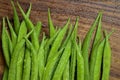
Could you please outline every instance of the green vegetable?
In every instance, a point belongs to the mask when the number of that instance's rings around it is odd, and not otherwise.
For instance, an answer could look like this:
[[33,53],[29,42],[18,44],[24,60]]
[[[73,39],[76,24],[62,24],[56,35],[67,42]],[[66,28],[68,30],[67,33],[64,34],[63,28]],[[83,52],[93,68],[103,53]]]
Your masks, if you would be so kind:
[[48,40],[46,43],[45,48],[45,65],[47,63],[48,55],[49,55],[50,47],[53,43],[55,39],[59,33],[61,29],[57,30],[59,31],[56,31],[55,35],[53,36],[49,39]]
[[13,9],[14,17],[13,15],[14,21],[14,25],[15,27],[14,28],[17,35],[18,35],[19,30],[20,26],[20,23],[18,15],[13,1],[11,1],[11,2]]
[[13,49],[15,47],[17,40],[17,36],[14,30],[13,29],[13,28],[7,16],[7,20],[10,31],[12,43]]
[[36,51],[32,44],[28,39],[28,38],[25,37],[26,42],[28,46],[31,51],[31,61],[32,59],[31,63],[32,61],[31,72],[31,80],[37,80],[38,78],[38,56]]
[[[109,80],[110,69],[111,61],[111,50],[109,40],[110,35],[114,32],[113,31],[108,34],[105,30],[105,38],[102,37],[102,11],[100,11],[96,19],[87,33],[82,43],[79,36],[77,34],[78,27],[79,17],[76,18],[76,21],[74,27],[71,23],[69,26],[70,21],[70,17],[67,21],[63,28],[59,28],[54,25],[51,18],[50,9],[48,9],[48,20],[49,36],[48,34],[46,35],[44,31],[40,31],[42,30],[42,25],[41,21],[38,21],[35,26],[32,21],[32,20],[29,18],[32,6],[31,2],[28,11],[25,13],[19,3],[17,2],[18,7],[23,17],[23,20],[21,17],[21,23],[20,21],[17,12],[16,8],[13,1],[11,1],[12,7],[13,7],[14,17],[13,16],[14,22],[10,22],[9,18],[7,16],[7,23],[8,25],[5,24],[5,18],[3,18],[2,27],[3,25],[2,32],[2,47],[6,65],[5,68],[2,80],[101,80]],[[96,31],[92,45],[91,43],[92,35],[97,25],[97,27]],[[41,32],[44,35],[40,35]],[[90,45],[92,48],[89,49]],[[7,26],[9,27],[8,29],[7,31]],[[89,50],[90,52],[90,57],[89,54]]]
[[23,77],[22,80],[30,80],[30,76],[31,68],[31,56],[30,49],[28,49],[28,46],[25,50],[25,54],[24,63],[23,73]]
[[45,65],[45,59],[44,54],[45,56],[44,52],[45,42],[45,35],[43,33],[43,38],[39,49],[38,52],[38,67],[39,75],[39,79],[42,80],[43,73]]
[[71,57],[71,62],[70,75],[71,73],[70,78],[72,80],[74,80],[75,76],[75,72],[76,62],[77,59],[75,58],[77,57],[76,54],[77,52],[75,51],[77,51],[75,46],[77,35],[78,22],[79,18],[77,16],[76,21],[73,31],[71,35],[71,38],[73,47],[70,49],[72,50]]
[[[24,18],[27,28],[30,30],[34,29],[34,26],[30,19],[26,16],[24,12],[19,3],[17,3],[20,10]],[[37,36],[37,32],[36,34],[35,29],[31,35],[31,39],[32,43],[35,48],[35,50],[38,50],[39,46],[39,40]]]
[[[16,44],[12,54],[11,59],[9,70],[8,80],[15,80],[16,78],[16,72],[17,60],[19,53],[22,48],[25,44],[25,40],[23,38],[21,41]],[[33,32],[33,30],[29,32],[25,37],[27,37],[27,39],[32,32]]]
[[7,31],[5,27],[5,18],[3,18],[3,23],[2,36],[2,44],[3,54],[5,58],[5,61],[8,67],[9,67],[10,62],[10,58],[9,47],[9,41],[10,39]]
[[57,67],[53,76],[53,79],[51,80],[60,80],[61,78],[66,65],[69,60],[69,59],[71,52],[70,53],[71,46],[71,42],[69,40],[64,51],[61,57]]
[[70,74],[69,69],[69,61],[68,61],[64,70],[63,75],[63,80],[69,80],[70,79],[70,75],[69,72]]
[[94,69],[96,65],[95,65],[97,53],[98,51],[98,46],[99,46],[101,41],[100,41],[102,36],[101,29],[101,25],[102,27],[101,23],[102,15],[101,13],[98,24],[98,28],[97,28],[94,40],[91,53],[90,58],[90,76],[91,80],[93,80],[93,75]]
[[50,13],[50,9],[48,7],[48,20],[49,32],[51,38],[55,33],[56,31],[54,27],[53,23],[51,19]]
[[111,61],[111,49],[110,44],[108,40],[109,39],[107,35],[107,32],[105,32],[106,39],[105,40],[105,44],[103,56],[103,69],[102,76],[102,80],[109,80],[110,69]]
[[35,27],[36,35],[38,38],[39,40],[39,35],[41,31],[42,25],[43,24],[39,21],[38,21]]
[[98,22],[99,18],[101,14],[102,13],[99,13],[95,21],[89,30],[85,37],[83,41],[82,48],[82,53],[84,60],[84,68],[85,66],[84,71],[85,71],[84,74],[85,80],[89,80],[90,79],[89,74],[89,68],[88,57],[88,53],[91,39],[92,35],[92,34]]
[[51,80],[51,79],[56,68],[58,62],[60,58],[60,56],[61,56],[64,49],[63,47],[62,49],[59,49],[61,50],[57,52],[53,57],[53,58],[50,59],[47,63],[45,68],[44,69],[43,76],[43,80]]
[[[17,61],[17,67],[16,76],[16,80],[21,80],[22,78],[23,69],[22,71],[23,67],[24,56],[25,50],[25,44],[19,53]],[[25,23],[24,20],[23,20],[20,26],[20,27],[18,35],[18,42],[22,40],[24,38],[24,34],[25,36],[27,33],[27,28]],[[31,3],[30,6],[27,12],[26,16],[28,16],[29,17],[31,9]]]
[[84,80],[84,61],[83,57],[81,53],[81,48],[79,48],[78,43],[77,45],[77,41],[76,43],[75,46],[76,44],[77,54],[77,80]]
[[61,44],[65,34],[68,27],[68,25],[70,21],[70,20],[69,18],[66,24],[63,28],[59,33],[54,42],[49,53],[48,60],[46,61],[49,61],[57,51]]
[[16,65],[16,80],[21,80],[22,78],[23,71],[23,67],[24,55],[25,51],[24,53],[25,49],[25,46],[23,46],[19,53]]
[[9,70],[7,66],[6,66],[4,70],[4,74],[3,75],[2,80],[8,80],[8,74]]

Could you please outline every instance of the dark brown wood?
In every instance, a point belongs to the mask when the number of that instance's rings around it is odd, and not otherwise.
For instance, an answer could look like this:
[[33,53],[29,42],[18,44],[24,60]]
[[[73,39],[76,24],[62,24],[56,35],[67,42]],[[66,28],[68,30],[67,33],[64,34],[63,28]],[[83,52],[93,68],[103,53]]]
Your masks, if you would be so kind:
[[[80,16],[79,24],[79,28],[78,33],[82,40],[90,27],[90,26],[95,19],[99,10],[104,10],[104,12],[102,22],[102,27],[110,32],[114,27],[115,31],[112,35],[110,39],[111,46],[112,50],[112,62],[110,76],[110,80],[120,80],[120,1],[118,0],[81,0],[18,0],[22,6],[24,10],[27,10],[29,6],[29,2],[33,3],[32,4],[32,8],[31,17],[30,15],[31,20],[35,23],[40,20],[43,24],[45,28],[44,29],[46,32],[47,30],[47,9],[50,8],[51,10],[52,19],[55,25],[59,27],[62,27],[66,22],[69,16],[71,18],[71,22],[74,23],[77,16]],[[1,37],[1,31],[2,25],[1,27],[2,17],[8,16],[11,21],[13,16],[12,8],[10,2],[10,0],[0,0],[0,39]],[[1,78],[3,73],[4,67],[4,59],[3,59],[1,43],[0,44],[0,80]],[[18,13],[19,11],[19,16],[22,18],[21,14],[18,8],[17,9]]]

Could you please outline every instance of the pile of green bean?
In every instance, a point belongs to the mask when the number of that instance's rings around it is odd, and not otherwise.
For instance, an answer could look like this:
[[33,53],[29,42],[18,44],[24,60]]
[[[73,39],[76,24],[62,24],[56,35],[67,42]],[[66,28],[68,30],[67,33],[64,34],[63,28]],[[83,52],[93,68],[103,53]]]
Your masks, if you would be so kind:
[[[113,30],[108,34],[106,30],[102,31],[102,21],[101,23],[102,17],[102,11],[100,11],[97,17],[90,28],[85,37],[83,41],[81,41],[77,34],[78,27],[79,17],[76,18],[75,26],[70,23],[70,19],[68,19],[65,25],[61,28],[55,28],[51,19],[50,13],[50,9],[48,9],[48,18],[49,36],[46,36],[45,32],[41,31],[42,27],[42,23],[39,21],[34,25],[30,19],[29,17],[30,15],[32,5],[30,4],[28,11],[25,13],[18,2],[17,1],[17,5],[24,19],[20,21],[17,13],[16,8],[13,2],[11,2],[13,8],[13,12],[14,14],[13,19],[14,23],[10,22],[9,18],[7,17],[3,18],[2,39],[2,43],[3,53],[6,64],[4,71],[3,78],[3,80],[109,80],[110,67],[111,63],[111,50],[109,40],[108,40],[110,36],[113,32]],[[95,30],[95,33],[93,41],[94,42],[92,42],[92,37]],[[40,32],[42,36],[41,38],[40,36]],[[8,26],[8,31],[6,26]],[[91,45],[91,41],[92,43],[92,48]]]

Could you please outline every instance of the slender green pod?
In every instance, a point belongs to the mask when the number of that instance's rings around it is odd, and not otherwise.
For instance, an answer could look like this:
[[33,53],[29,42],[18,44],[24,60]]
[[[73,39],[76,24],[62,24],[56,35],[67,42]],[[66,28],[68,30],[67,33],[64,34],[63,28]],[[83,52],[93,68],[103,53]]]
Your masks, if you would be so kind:
[[[11,60],[9,70],[8,80],[15,80],[16,78],[16,72],[17,68],[16,70],[18,56],[20,51],[25,44],[25,40],[23,39],[19,42],[18,42],[14,48],[11,58]],[[25,37],[27,37],[28,39],[29,35],[34,31],[32,29]]]
[[[92,60],[90,64],[90,79],[93,80],[94,76],[94,73],[93,75],[95,67],[96,65],[95,66],[97,54],[99,46],[101,43],[100,39],[99,42],[98,41],[94,47],[94,50],[92,52],[92,56],[91,60]],[[93,56],[93,54],[94,54],[94,55]]]
[[12,42],[8,33],[7,32],[8,40],[9,45],[8,43],[9,48],[10,58],[12,55],[13,47]]
[[[19,8],[24,18],[27,28],[30,30],[34,29],[34,26],[30,19],[26,16],[23,10],[18,2],[17,3]],[[32,43],[35,48],[35,50],[38,50],[39,46],[39,40],[37,36],[35,29],[31,35],[31,39]]]
[[17,68],[16,70],[17,65],[17,61],[19,53],[21,49],[24,45],[25,41],[23,40],[22,40],[18,43],[17,43],[12,54],[11,59],[9,71],[8,80],[15,80],[16,78],[16,72]]
[[23,68],[24,55],[25,51],[24,53],[25,49],[25,46],[23,46],[19,53],[17,61],[16,70],[16,80],[22,80]]
[[102,80],[109,80],[110,73],[111,59],[111,49],[110,44],[108,39],[109,39],[107,35],[107,32],[105,30],[105,36],[106,36],[105,40],[105,44],[103,56],[103,69],[102,76]]
[[26,42],[29,48],[30,50],[31,48],[31,64],[32,62],[31,69],[31,80],[37,80],[38,78],[38,56],[36,51],[31,42],[25,37]]
[[38,67],[39,75],[39,79],[42,80],[44,68],[45,66],[45,59],[44,54],[45,56],[44,52],[45,42],[45,34],[43,34],[43,38],[39,49],[38,52]]
[[53,24],[50,13],[50,8],[48,8],[48,23],[50,36],[51,38],[55,33],[56,31]]
[[[23,69],[24,56],[25,50],[25,46],[23,46],[23,47],[19,53],[17,63],[17,67],[16,76],[16,80],[21,80],[22,79]],[[27,32],[27,28],[24,20],[23,20],[20,26],[20,29],[19,30],[17,42],[21,41],[24,37],[25,34],[26,36]],[[30,6],[26,14],[27,17],[29,17],[31,9],[31,3]]]
[[[91,79],[95,80],[99,80],[101,75],[101,68],[102,62],[103,52],[105,44],[105,39],[103,39],[99,45],[98,48],[96,58],[94,70],[92,74],[93,74],[93,78]],[[110,35],[114,32],[114,30],[110,32],[107,36],[109,39]]]
[[65,47],[67,43],[70,38],[73,31],[73,27],[71,23],[70,26],[70,27],[67,35],[65,40],[64,41],[64,42],[61,47]]
[[76,43],[75,46],[76,44],[77,54],[77,80],[84,80],[84,61],[83,57],[81,53],[81,50],[78,44],[77,45],[77,41]]
[[17,35],[18,35],[20,24],[20,23],[19,19],[18,14],[13,1],[11,1],[11,2],[13,9],[14,16],[13,17],[14,21],[14,25],[15,27],[14,28]]
[[42,25],[43,24],[39,21],[38,21],[35,27],[36,35],[39,39],[39,35],[41,31]]
[[75,71],[76,63],[76,59],[77,55],[76,57],[76,51],[75,44],[71,44],[74,46],[71,48],[71,58],[70,71],[70,80],[74,80],[75,76]]
[[20,29],[19,30],[17,42],[18,42],[22,39],[25,34],[26,36],[27,30],[26,25],[24,21],[23,21],[20,26]]
[[82,53],[84,60],[84,65],[85,69],[84,67],[85,72],[84,73],[85,80],[89,80],[90,79],[89,74],[89,66],[88,59],[88,55],[90,44],[91,39],[92,35],[93,32],[98,22],[99,18],[101,14],[102,13],[99,13],[95,21],[89,30],[85,37],[83,41],[82,48]]
[[99,18],[98,24],[95,35],[93,45],[92,47],[94,48],[94,47],[97,43],[102,37],[102,29],[101,31],[102,27],[102,11]]
[[49,62],[49,58],[50,60],[57,51],[61,45],[63,39],[67,30],[69,22],[70,22],[70,20],[69,18],[66,24],[63,28],[59,33],[54,42],[49,53],[48,60]]
[[13,49],[16,44],[17,40],[17,36],[9,20],[7,16],[7,20],[10,31],[11,37],[13,47]]
[[30,76],[31,68],[31,53],[29,48],[28,50],[28,46],[25,50],[25,55],[24,62],[23,75],[22,80],[30,80]]
[[8,45],[10,57],[11,59],[13,49],[13,45],[11,40],[10,37],[10,36],[7,30],[6,31],[6,35],[8,36],[6,36],[8,39]]
[[3,22],[2,26],[3,24],[2,35],[2,44],[3,54],[5,58],[5,61],[8,67],[9,67],[10,62],[10,58],[9,47],[9,41],[8,43],[9,40],[8,33],[5,27],[5,18],[3,18]]
[[6,66],[4,70],[4,71],[3,75],[2,80],[8,80],[8,76],[9,70],[7,66]]
[[[25,46],[23,46],[23,47],[19,53],[17,62],[17,66],[15,67],[17,67],[16,76],[16,80],[21,80],[22,78],[23,69],[22,71],[23,67],[24,57],[25,50]],[[23,20],[20,26],[19,32],[18,35],[18,41],[17,39],[18,42],[22,40],[25,34],[26,36],[27,32],[27,28],[24,20]],[[30,6],[26,14],[27,17],[29,17],[31,9],[31,3]]]
[[71,61],[68,61],[64,70],[63,75],[63,79],[61,80],[70,80],[70,75],[69,72],[70,74],[69,66],[69,62]]
[[72,50],[71,55],[71,61],[70,74],[70,79],[73,80],[74,80],[75,74],[76,60],[76,50],[75,43],[77,38],[77,34],[78,22],[79,18],[77,16],[76,21],[73,31],[71,35],[71,42],[73,46],[71,49]]
[[92,50],[90,56],[90,76],[91,80],[93,80],[93,74],[96,60],[96,58],[98,50],[98,46],[99,46],[101,41],[100,41],[102,37],[102,33],[101,28],[102,27],[101,24],[102,15],[101,13],[99,20],[98,25],[94,39],[93,45],[92,46]]
[[54,75],[53,74],[53,79],[51,80],[60,80],[61,78],[66,65],[69,60],[69,58],[71,53],[70,49],[71,51],[71,42],[69,41],[65,48],[65,49],[61,57],[56,69]]
[[45,45],[45,65],[47,63],[47,59],[49,54],[50,48],[50,47],[53,43],[53,42],[59,33],[61,29],[57,30],[59,31],[56,31],[55,35],[49,39],[48,40]]
[[74,42],[77,38],[77,33],[78,25],[79,17],[77,17],[76,20],[74,28],[72,35],[72,39]]
[[[22,39],[25,34],[26,36],[27,30],[27,28],[24,20],[23,20],[20,25],[20,29],[19,30],[17,42],[18,42]],[[31,6],[33,5],[30,4],[29,8],[26,14],[27,17],[29,18],[31,10]]]
[[30,5],[26,14],[27,17],[29,18],[31,12],[32,4],[30,2]]
[[64,49],[63,47],[62,49],[59,49],[61,50],[57,52],[53,57],[53,58],[48,61],[44,70],[43,75],[43,80],[51,80],[52,77],[55,69],[60,58],[60,56],[61,56]]
[[91,76],[91,80],[99,80],[100,78],[101,68],[102,62],[102,58],[104,46],[105,40],[103,40],[99,45],[97,50],[96,53],[97,54],[96,57],[96,61],[95,61],[93,73],[91,73],[92,75]]

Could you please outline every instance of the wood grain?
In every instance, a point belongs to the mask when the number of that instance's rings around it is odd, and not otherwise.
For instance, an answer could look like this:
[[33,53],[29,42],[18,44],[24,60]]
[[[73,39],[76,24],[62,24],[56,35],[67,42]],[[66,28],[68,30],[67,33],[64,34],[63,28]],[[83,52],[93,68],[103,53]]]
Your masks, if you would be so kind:
[[[83,39],[86,33],[90,27],[90,26],[95,19],[99,10],[104,10],[103,18],[102,21],[102,25],[103,29],[105,29],[109,31],[111,31],[113,27],[115,30],[115,31],[111,37],[110,40],[112,51],[112,62],[110,76],[110,80],[120,80],[120,1],[118,0],[81,0],[18,0],[24,9],[26,11],[29,6],[29,2],[33,3],[32,4],[32,8],[31,17],[30,15],[31,20],[35,23],[40,20],[43,24],[44,26],[44,30],[47,31],[47,11],[48,7],[50,8],[52,13],[51,13],[54,24],[58,27],[62,27],[66,22],[69,16],[71,18],[71,22],[74,23],[77,16],[80,16],[79,24],[79,28],[78,33],[81,38],[82,39]],[[2,17],[8,16],[10,19],[11,20],[12,20],[13,14],[11,5],[9,0],[0,0],[0,39],[1,37],[1,28]],[[0,47],[0,80],[2,76],[4,68],[4,61],[2,53],[2,49],[1,46]],[[19,16],[20,16],[22,20],[22,18],[21,14],[18,8],[17,9],[18,13],[19,11]],[[0,45],[1,45],[1,38],[0,40]]]

